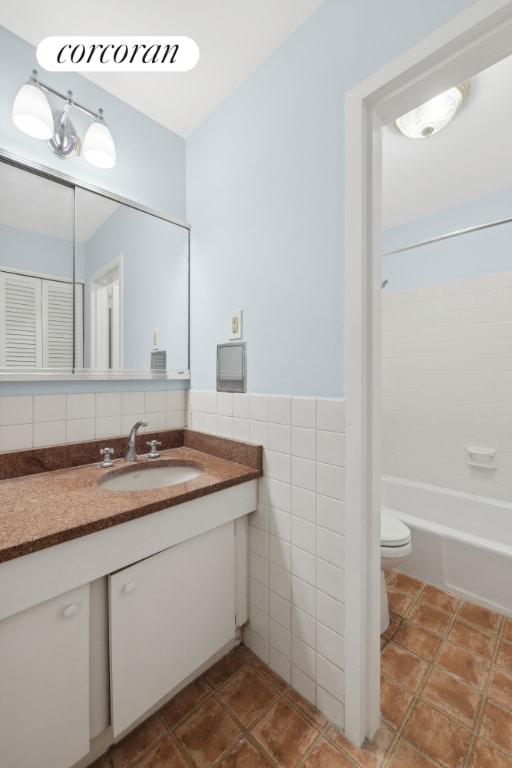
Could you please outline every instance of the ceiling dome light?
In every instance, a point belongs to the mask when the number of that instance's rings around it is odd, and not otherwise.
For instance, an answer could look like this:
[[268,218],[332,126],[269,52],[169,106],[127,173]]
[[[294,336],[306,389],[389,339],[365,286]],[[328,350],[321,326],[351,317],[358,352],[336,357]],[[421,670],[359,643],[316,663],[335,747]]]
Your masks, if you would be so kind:
[[100,108],[99,113],[99,118],[90,125],[84,138],[83,151],[84,158],[91,164],[99,168],[109,169],[115,166],[116,162],[116,152],[114,142],[109,129],[103,119],[103,112]]
[[53,136],[54,130],[54,123],[52,111],[47,98],[45,94],[35,81],[25,83],[17,94],[12,111],[12,120],[18,129],[32,137],[42,139],[49,139]]
[[450,122],[466,98],[470,88],[468,81],[464,81],[462,84],[455,86],[440,94],[395,120],[394,125],[403,135],[412,138],[426,138],[438,132]]

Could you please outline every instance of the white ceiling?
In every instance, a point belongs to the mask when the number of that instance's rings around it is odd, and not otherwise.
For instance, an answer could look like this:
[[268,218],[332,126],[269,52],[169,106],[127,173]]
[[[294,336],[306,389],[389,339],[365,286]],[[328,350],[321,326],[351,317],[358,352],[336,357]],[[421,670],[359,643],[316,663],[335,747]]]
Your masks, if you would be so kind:
[[228,96],[252,74],[325,0],[87,0],[67,6],[60,0],[13,0],[3,3],[0,19],[3,26],[35,46],[45,37],[53,35],[181,35],[191,37],[199,46],[200,58],[195,68],[185,73],[91,73],[88,78],[106,90],[181,136],[186,137]]
[[[88,0],[74,5],[71,12],[63,12],[62,0],[20,0],[3,4],[1,22],[5,27],[34,45],[48,35],[101,35],[110,34],[185,35],[195,40],[200,48],[199,64],[188,73],[153,74],[139,73],[92,73],[89,78],[108,91],[181,136],[186,137],[318,8],[325,0],[139,0]],[[512,186],[512,143],[508,135],[512,122],[512,101],[509,97],[512,78],[512,60],[506,60],[471,79],[471,91],[466,104],[450,125],[440,133],[424,140],[406,139],[388,127],[383,130],[383,223],[385,228]]]

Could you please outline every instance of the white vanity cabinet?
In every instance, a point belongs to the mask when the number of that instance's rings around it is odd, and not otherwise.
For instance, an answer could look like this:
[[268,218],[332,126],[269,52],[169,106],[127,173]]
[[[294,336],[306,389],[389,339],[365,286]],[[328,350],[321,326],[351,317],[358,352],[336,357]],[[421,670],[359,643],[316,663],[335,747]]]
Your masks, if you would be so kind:
[[235,634],[235,537],[233,521],[175,546],[111,575],[109,579],[111,670],[111,715],[114,739],[164,697],[183,680],[233,638]]
[[68,768],[90,751],[89,712],[89,586],[85,585],[0,620],[0,765],[4,768]]
[[248,514],[256,508],[256,479],[23,556],[0,563],[0,768],[81,768],[105,751],[114,740],[207,665],[238,641],[237,629],[247,621],[247,586]]

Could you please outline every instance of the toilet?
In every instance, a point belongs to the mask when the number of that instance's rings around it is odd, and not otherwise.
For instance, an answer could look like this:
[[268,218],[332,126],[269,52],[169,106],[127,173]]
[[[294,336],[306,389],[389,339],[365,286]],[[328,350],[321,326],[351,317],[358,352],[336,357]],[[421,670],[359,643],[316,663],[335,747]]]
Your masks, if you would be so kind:
[[385,579],[385,570],[393,569],[400,565],[411,552],[411,533],[408,527],[388,510],[382,507],[381,512],[381,616],[380,629],[381,635],[388,627],[390,622],[387,593]]

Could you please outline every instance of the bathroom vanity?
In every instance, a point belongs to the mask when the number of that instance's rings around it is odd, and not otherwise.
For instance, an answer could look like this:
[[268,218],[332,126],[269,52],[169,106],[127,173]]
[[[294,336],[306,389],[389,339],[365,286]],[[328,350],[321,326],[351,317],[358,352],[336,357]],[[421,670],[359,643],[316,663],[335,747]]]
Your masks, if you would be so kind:
[[[256,484],[261,472],[261,447],[184,430],[157,434],[164,444],[159,461],[202,468],[195,478],[170,486],[138,491],[113,491],[101,486],[106,474],[124,472],[122,460],[111,469],[102,469],[95,463],[14,477],[0,482],[0,760],[5,768],[64,768],[88,763],[238,642],[238,631],[247,619],[247,515],[256,508]],[[1,461],[32,469],[45,458],[35,451],[4,455]],[[142,456],[136,463],[142,474],[152,460]],[[62,450],[69,462],[73,447]],[[59,452],[49,448],[50,463]]]

